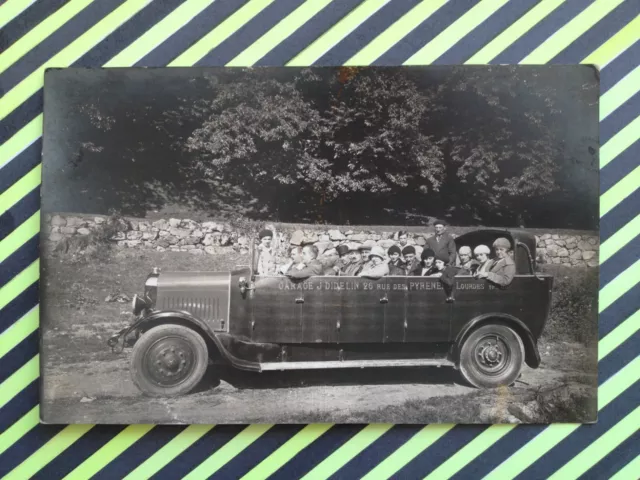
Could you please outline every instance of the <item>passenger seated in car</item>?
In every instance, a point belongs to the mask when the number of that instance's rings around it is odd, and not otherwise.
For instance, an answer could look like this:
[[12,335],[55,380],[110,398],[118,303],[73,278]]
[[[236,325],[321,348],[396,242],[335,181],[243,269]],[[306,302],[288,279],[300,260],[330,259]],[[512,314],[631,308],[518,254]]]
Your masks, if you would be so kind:
[[264,228],[259,234],[259,240],[260,242],[257,248],[258,253],[257,268],[257,275],[273,275],[276,273],[275,252],[271,245],[273,237],[273,231]]
[[385,253],[383,248],[379,246],[373,246],[370,253],[368,262],[363,267],[358,276],[377,279],[389,274],[389,266],[384,260]]
[[345,268],[341,276],[356,276],[360,272],[362,268],[364,263],[362,259],[362,255],[357,245],[353,244],[349,244],[349,250],[348,255],[350,262]]
[[319,251],[315,245],[308,245],[303,247],[302,252],[302,257],[304,265],[301,269],[292,269],[287,274],[288,278],[301,279],[305,279],[314,276],[323,274],[323,267],[321,263],[317,258]]
[[437,271],[434,264],[435,262],[435,252],[431,249],[427,247],[422,251],[421,255],[422,263],[421,276],[430,276]]
[[478,262],[478,266],[474,275],[475,277],[480,272],[488,272],[491,264],[491,261],[489,257],[490,251],[489,247],[481,244],[474,248],[474,256]]
[[447,266],[448,258],[449,257],[445,258],[441,256],[435,259],[433,272],[429,275],[427,276],[434,277],[441,277],[443,274]]
[[367,241],[359,247],[359,252],[360,250],[362,260],[364,263],[368,262],[370,253],[372,249],[373,245],[369,243],[366,243],[369,241]]
[[406,231],[400,231],[396,233],[397,237],[397,241],[398,245],[401,248],[405,248],[403,247],[407,246],[408,240],[408,232]]
[[329,276],[336,275],[344,275],[344,271],[349,264],[350,263],[350,259],[348,255],[349,249],[348,245],[344,244],[336,246],[336,251],[338,255],[338,258],[333,266],[332,266],[325,271],[325,275]]
[[405,276],[405,264],[401,257],[401,250],[397,245],[393,245],[388,249],[387,253],[389,257],[388,265],[389,269],[389,276]]
[[480,264],[477,260],[473,259],[472,254],[471,248],[468,246],[463,246],[459,249],[458,253],[460,261],[460,267],[464,270],[458,274],[467,275],[474,274]]
[[303,262],[302,253],[302,248],[299,246],[292,246],[289,251],[290,255],[290,261],[279,268],[279,273],[286,275],[290,270],[295,269],[299,270],[305,267]]
[[512,281],[515,274],[515,263],[509,254],[511,247],[510,241],[507,238],[501,237],[494,241],[493,245],[496,255],[496,259],[488,266],[488,270],[480,271],[476,274],[478,278],[485,278],[491,282],[502,287],[508,286]]
[[421,262],[416,258],[415,247],[408,245],[402,249],[402,254],[404,258],[405,264],[405,275],[410,276],[421,276],[422,272]]

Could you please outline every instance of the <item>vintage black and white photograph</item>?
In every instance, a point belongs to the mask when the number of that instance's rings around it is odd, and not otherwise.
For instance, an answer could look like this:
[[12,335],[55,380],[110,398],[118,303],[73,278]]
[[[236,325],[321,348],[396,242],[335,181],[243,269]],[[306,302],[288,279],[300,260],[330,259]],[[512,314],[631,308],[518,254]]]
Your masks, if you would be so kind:
[[416,423],[592,423],[597,419],[598,165],[598,70],[593,66],[471,66],[284,68],[50,69],[45,73],[41,248],[41,419],[48,423]]

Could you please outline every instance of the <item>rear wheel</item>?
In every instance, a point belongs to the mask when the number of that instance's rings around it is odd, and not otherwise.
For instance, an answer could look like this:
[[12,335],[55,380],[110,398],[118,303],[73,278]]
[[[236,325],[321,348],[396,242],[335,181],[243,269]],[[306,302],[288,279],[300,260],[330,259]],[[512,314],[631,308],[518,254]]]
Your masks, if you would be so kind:
[[131,372],[132,378],[137,387],[145,394],[151,396],[177,396],[185,394],[192,390],[202,379],[206,371],[209,359],[207,346],[203,338],[196,332],[182,325],[167,324],[153,328],[142,335],[135,344],[132,352],[131,363]]
[[460,351],[460,370],[464,377],[469,383],[478,388],[495,388],[499,386],[512,384],[519,376],[524,362],[524,348],[521,338],[511,329],[503,325],[485,325],[471,332],[464,342]]

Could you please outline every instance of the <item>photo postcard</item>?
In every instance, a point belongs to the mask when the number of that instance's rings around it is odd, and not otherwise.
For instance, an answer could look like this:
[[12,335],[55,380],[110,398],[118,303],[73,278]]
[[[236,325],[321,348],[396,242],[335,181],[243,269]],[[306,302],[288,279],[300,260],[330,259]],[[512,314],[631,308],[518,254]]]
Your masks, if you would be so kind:
[[598,181],[598,71],[593,66],[463,66],[292,68],[50,69],[45,73],[41,248],[41,417],[45,423],[177,424],[320,423],[595,423],[597,414]]

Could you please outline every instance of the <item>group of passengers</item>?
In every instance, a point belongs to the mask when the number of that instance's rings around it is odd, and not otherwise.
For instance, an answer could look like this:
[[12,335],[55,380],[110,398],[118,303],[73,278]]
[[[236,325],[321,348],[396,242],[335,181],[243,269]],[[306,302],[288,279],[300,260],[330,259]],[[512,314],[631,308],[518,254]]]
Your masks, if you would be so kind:
[[289,262],[276,270],[275,259],[271,245],[273,234],[270,230],[261,230],[257,273],[261,275],[281,274],[294,279],[303,279],[313,276],[356,276],[377,279],[386,276],[408,276],[441,277],[442,283],[450,283],[453,277],[459,275],[471,275],[477,278],[486,279],[500,286],[506,286],[510,284],[515,274],[515,264],[509,253],[512,243],[506,238],[498,238],[493,243],[496,258],[490,259],[490,248],[485,245],[477,245],[473,250],[468,246],[462,246],[456,253],[456,247],[453,237],[445,232],[446,228],[443,223],[436,223],[435,228],[435,235],[426,240],[426,244],[418,258],[415,247],[408,245],[408,234],[402,231],[397,234],[398,242],[385,251],[381,246],[342,244],[336,247],[338,258],[334,264],[328,267],[318,260],[319,250],[315,245],[295,246],[290,248]]

